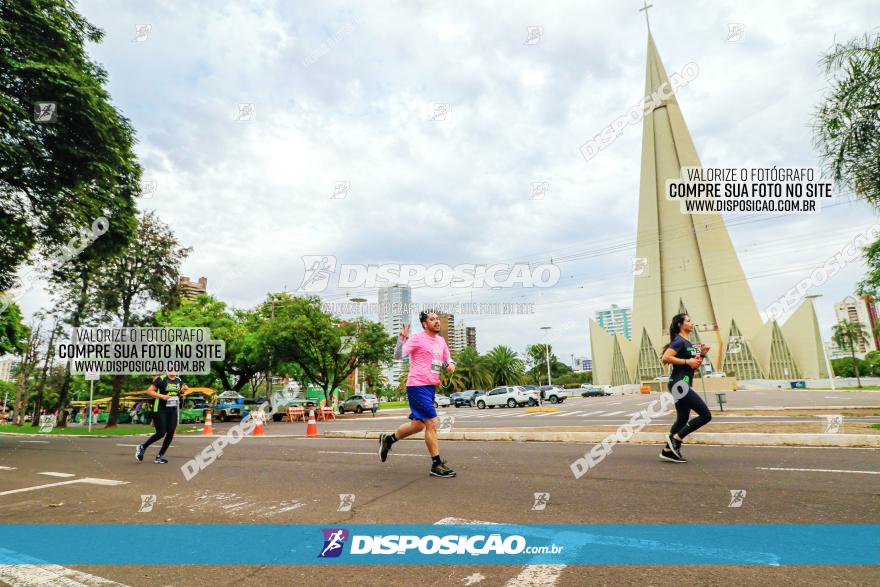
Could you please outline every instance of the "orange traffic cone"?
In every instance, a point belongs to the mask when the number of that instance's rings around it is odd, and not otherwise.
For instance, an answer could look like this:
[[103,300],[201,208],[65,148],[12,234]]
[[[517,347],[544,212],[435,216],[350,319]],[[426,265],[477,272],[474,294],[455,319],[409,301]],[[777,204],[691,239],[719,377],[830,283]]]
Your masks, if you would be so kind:
[[309,419],[307,427],[307,437],[311,437],[318,436],[317,426],[316,421],[314,408],[311,408],[309,414]]
[[252,413],[255,420],[255,427],[253,431],[252,436],[264,436],[263,413],[261,409],[257,409]]
[[210,408],[205,408],[205,422],[204,427],[202,433],[204,435],[213,435],[212,422],[212,413]]

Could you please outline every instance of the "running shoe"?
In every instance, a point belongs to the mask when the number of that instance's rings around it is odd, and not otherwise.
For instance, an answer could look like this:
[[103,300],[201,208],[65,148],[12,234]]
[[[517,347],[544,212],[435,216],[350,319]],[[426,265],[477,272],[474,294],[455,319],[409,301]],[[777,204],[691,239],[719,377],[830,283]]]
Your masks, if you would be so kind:
[[157,455],[154,461],[154,463],[159,464],[168,464],[166,463],[170,462],[161,455]]
[[144,457],[145,449],[142,445],[137,445],[135,453],[135,457],[138,462],[142,462]]
[[379,438],[379,455],[382,462],[386,461],[389,450],[390,451],[392,444],[387,441],[389,435],[382,433]]
[[666,435],[666,441],[667,445],[672,452],[679,458],[683,458],[680,450],[682,443],[681,441],[675,439],[671,433]]
[[456,472],[447,466],[446,461],[441,461],[441,463],[432,465],[430,473],[433,476],[447,478],[456,477]]
[[676,455],[673,451],[669,450],[668,453],[665,449],[659,454],[659,458],[666,461],[678,463],[685,463],[689,461],[680,456]]

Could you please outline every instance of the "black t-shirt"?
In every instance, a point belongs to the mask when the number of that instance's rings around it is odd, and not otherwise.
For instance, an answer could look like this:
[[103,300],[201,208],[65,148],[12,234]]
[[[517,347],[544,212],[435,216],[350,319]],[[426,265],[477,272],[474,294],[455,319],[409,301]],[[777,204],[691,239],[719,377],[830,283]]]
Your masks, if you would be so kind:
[[[690,341],[678,334],[668,347],[675,350],[677,358],[687,360],[699,356],[699,354]],[[685,364],[673,364],[672,371],[669,380],[669,388],[671,389],[674,383],[683,380],[689,385],[693,384],[694,369]]]
[[[182,398],[183,381],[178,377],[172,380],[166,375],[158,375],[153,379],[151,383],[159,393],[178,398],[177,404],[169,407],[178,407]],[[167,401],[156,397],[152,406],[154,411],[167,407]]]

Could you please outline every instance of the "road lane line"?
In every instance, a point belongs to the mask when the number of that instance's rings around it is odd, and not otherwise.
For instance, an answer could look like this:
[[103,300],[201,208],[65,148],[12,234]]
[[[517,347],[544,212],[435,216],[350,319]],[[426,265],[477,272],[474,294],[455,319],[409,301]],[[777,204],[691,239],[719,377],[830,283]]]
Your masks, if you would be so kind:
[[[376,452],[365,452],[343,451],[318,451],[318,453],[329,454],[338,454],[361,455],[371,455],[376,456],[379,454]],[[389,452],[389,455],[399,456],[418,457],[426,457],[426,454],[413,454],[401,453]]]
[[616,411],[612,412],[604,414],[604,417],[607,417],[622,414],[625,412],[623,411]]
[[48,488],[79,483],[86,484],[109,486],[128,484],[129,482],[113,480],[93,478],[82,478],[54,483],[0,492],[0,496],[2,496]]
[[46,471],[48,472],[40,472],[37,474],[64,478],[74,477],[76,476],[75,474],[56,472]]
[[760,470],[783,471],[808,472],[844,473],[861,474],[869,474],[880,475],[880,471],[871,471],[849,470],[821,469],[791,468],[761,467],[756,468]]
[[581,417],[585,417],[593,415],[603,414],[604,412],[604,410],[600,410],[600,411],[591,412],[583,414],[582,415]]
[[0,564],[0,583],[14,587],[42,587],[50,585],[64,587],[128,587],[123,584],[97,576],[58,565],[50,564],[34,557],[0,547],[0,560],[9,561],[15,561],[16,564]]
[[18,442],[23,443],[49,443],[49,441],[37,440],[21,440]]
[[16,467],[0,466],[0,470],[16,470]]
[[[517,576],[505,583],[505,587],[521,587],[550,586],[555,585],[560,575],[567,565],[563,564],[556,565],[525,565]],[[436,522],[435,525],[498,525],[498,523],[464,519],[452,517],[448,517]]]
[[141,445],[135,444],[125,444],[117,443],[116,446],[127,447],[136,447]]
[[573,416],[577,414],[579,414],[583,412],[583,410],[579,410],[575,411],[565,412],[560,412],[554,415],[559,416]]

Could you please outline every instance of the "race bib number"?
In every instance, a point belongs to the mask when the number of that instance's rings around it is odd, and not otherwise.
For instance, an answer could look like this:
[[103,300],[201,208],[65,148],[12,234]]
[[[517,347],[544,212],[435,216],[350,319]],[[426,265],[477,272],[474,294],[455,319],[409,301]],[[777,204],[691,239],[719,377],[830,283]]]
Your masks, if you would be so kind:
[[166,407],[178,407],[179,402],[179,398],[176,396],[170,396],[168,400],[166,402]]
[[442,361],[435,359],[433,361],[432,359],[431,371],[438,374],[441,372],[442,366]]

